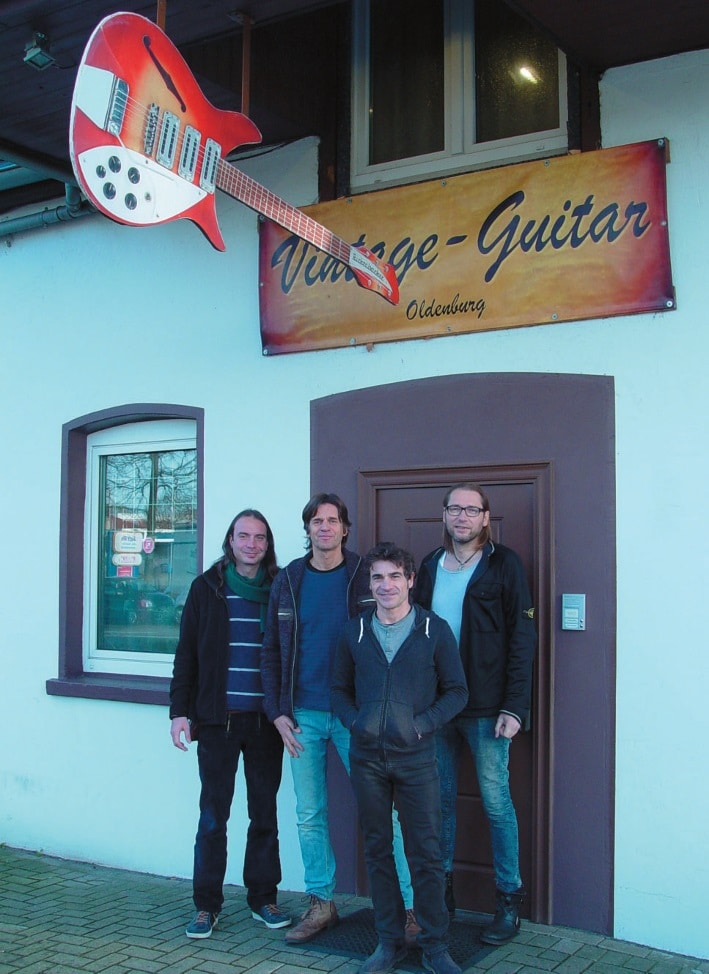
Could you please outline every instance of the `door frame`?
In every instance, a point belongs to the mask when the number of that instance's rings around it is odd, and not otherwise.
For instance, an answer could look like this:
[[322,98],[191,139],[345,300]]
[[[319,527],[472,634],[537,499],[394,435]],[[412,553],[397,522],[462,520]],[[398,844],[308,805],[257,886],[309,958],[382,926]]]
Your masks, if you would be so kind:
[[532,873],[528,880],[531,919],[536,922],[551,923],[552,886],[551,849],[551,810],[553,806],[552,756],[554,752],[554,735],[552,682],[554,670],[554,643],[550,615],[553,568],[552,518],[553,502],[553,479],[551,462],[467,465],[463,466],[430,466],[359,471],[357,478],[357,545],[360,552],[366,552],[376,540],[376,519],[379,492],[410,487],[439,487],[442,495],[453,483],[476,482],[484,487],[496,484],[526,484],[532,486],[534,499],[533,545],[535,562],[532,594],[537,623],[538,639],[531,712],[533,723]]

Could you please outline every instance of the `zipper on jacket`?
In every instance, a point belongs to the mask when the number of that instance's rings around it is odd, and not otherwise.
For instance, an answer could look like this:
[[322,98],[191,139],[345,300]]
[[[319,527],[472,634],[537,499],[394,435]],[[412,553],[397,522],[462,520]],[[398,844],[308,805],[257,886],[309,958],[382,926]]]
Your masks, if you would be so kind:
[[[386,751],[384,740],[385,717],[388,712],[390,699],[391,679],[391,665],[387,662],[387,674],[385,684],[385,690],[384,705],[382,708],[382,715],[380,719],[379,744],[380,753],[384,760]],[[375,637],[375,642],[378,642]]]
[[[359,555],[357,564],[351,576],[348,581],[346,592],[346,610],[348,619],[355,617],[350,614],[350,591],[362,561],[361,555],[360,557]],[[345,569],[347,570],[346,556],[345,558]],[[357,610],[360,606],[356,606]]]
[[[383,657],[387,667],[382,710],[380,720],[378,745],[381,756],[385,761],[386,751],[384,740],[385,718],[388,712],[390,701],[390,693],[392,681],[392,663],[388,660],[370,624],[368,627],[369,631],[369,636],[375,647]],[[425,610],[420,610],[425,613],[425,619],[415,621],[411,631],[397,651],[397,655],[406,644],[416,630],[424,625],[426,638],[430,638],[429,633],[430,614]],[[362,641],[362,634],[367,631],[362,617],[360,621],[360,636],[358,642]],[[422,740],[422,736],[413,721],[412,714],[412,724],[418,740]],[[413,606],[412,611],[416,612]]]
[[285,572],[288,583],[293,606],[293,657],[289,677],[290,684],[289,689],[289,696],[292,716],[295,721],[294,708],[294,687],[296,664],[298,649],[298,618],[296,598],[288,569],[286,567]]

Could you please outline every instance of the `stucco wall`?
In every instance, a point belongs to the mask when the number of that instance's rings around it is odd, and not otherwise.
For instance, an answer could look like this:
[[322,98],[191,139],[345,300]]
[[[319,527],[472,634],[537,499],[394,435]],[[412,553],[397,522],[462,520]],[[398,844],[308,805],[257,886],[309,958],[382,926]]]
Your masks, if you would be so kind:
[[[706,835],[707,784],[705,746],[709,723],[703,698],[708,676],[702,614],[707,584],[707,409],[706,259],[709,57],[708,51],[607,73],[602,85],[602,119],[605,145],[667,136],[673,153],[668,172],[671,249],[679,310],[671,314],[639,316],[353,349],[263,359],[258,334],[256,219],[244,206],[220,196],[218,210],[228,249],[218,255],[188,223],[136,231],[96,218],[0,241],[2,454],[6,465],[0,487],[3,522],[0,658],[0,701],[6,730],[0,756],[0,841],[16,846],[167,875],[190,875],[197,802],[196,755],[179,753],[169,743],[167,714],[156,707],[47,697],[44,681],[57,673],[57,574],[61,423],[71,418],[121,403],[159,401],[195,404],[205,408],[205,565],[217,555],[225,527],[238,507],[257,505],[270,517],[281,563],[303,552],[299,513],[309,491],[309,400],[356,387],[452,372],[530,371],[611,374],[616,383],[618,551],[618,711],[615,923],[617,936],[692,954],[709,956],[705,909],[709,875]],[[254,177],[298,205],[313,201],[316,183],[314,144],[306,142],[244,165]],[[285,889],[303,888],[288,770],[279,800]],[[234,810],[228,881],[241,880],[243,787]]]

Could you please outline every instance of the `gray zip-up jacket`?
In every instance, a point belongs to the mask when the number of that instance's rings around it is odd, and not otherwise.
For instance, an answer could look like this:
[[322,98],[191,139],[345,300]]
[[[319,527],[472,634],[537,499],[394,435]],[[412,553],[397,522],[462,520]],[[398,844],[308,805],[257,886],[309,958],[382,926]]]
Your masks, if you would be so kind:
[[464,708],[468,696],[463,669],[455,638],[448,623],[433,613],[414,605],[416,616],[413,628],[389,663],[373,631],[372,624],[373,609],[346,624],[336,649],[331,698],[333,711],[351,733],[351,752],[362,754],[383,751],[433,753],[435,745],[434,733]]

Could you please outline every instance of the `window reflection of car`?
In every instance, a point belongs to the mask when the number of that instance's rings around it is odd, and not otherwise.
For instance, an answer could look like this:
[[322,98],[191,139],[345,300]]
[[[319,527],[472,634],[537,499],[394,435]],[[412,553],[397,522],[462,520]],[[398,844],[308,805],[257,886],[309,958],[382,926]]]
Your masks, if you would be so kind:
[[167,625],[175,622],[176,607],[173,598],[166,593],[156,590],[149,590],[140,594],[136,600],[135,609],[138,623],[147,623]]
[[104,590],[104,625],[133,625],[137,624],[168,625],[174,624],[180,618],[177,614],[175,600],[165,592],[155,589],[132,585],[127,580],[111,581],[106,583]]

